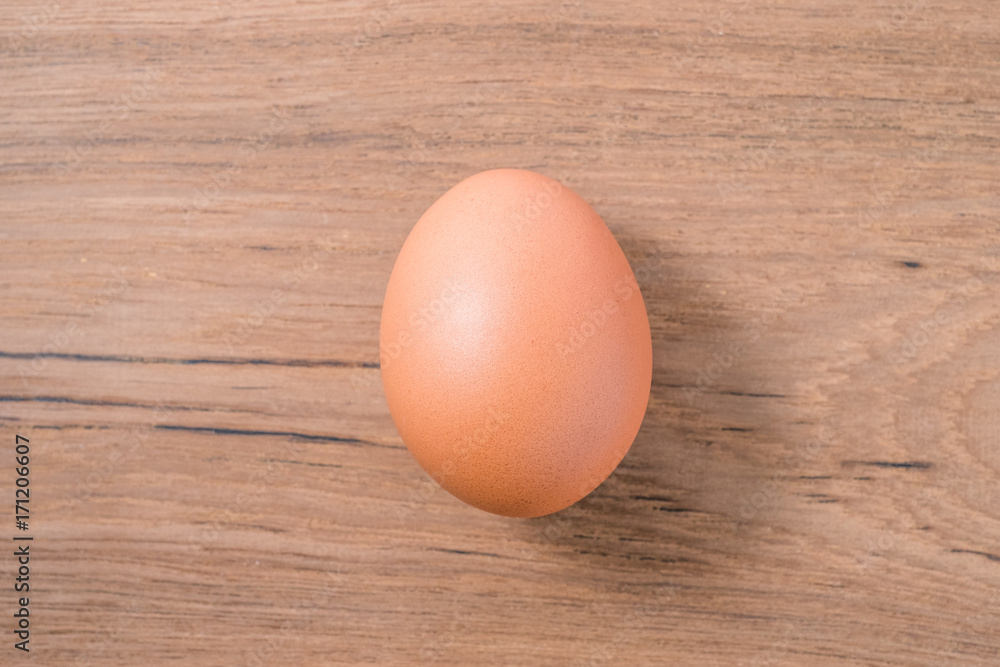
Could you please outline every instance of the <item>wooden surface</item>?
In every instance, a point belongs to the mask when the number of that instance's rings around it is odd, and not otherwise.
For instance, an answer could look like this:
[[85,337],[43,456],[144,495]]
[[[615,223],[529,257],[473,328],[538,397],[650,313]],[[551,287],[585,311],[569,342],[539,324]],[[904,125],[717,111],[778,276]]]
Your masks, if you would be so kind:
[[[31,654],[13,650],[15,557],[0,557],[4,665],[279,665],[998,665],[1000,642],[1000,19],[991,2],[551,2],[54,2],[17,0],[0,9],[0,276],[3,328],[0,352],[4,541],[14,536],[14,435],[31,438]],[[499,165],[528,168],[562,179],[595,207],[618,238],[642,285],[654,336],[654,377],[647,416],[630,454],[607,482],[572,509],[538,520],[508,520],[468,508],[435,486],[406,452],[388,414],[377,373],[380,304],[395,255],[422,211],[460,178]]]

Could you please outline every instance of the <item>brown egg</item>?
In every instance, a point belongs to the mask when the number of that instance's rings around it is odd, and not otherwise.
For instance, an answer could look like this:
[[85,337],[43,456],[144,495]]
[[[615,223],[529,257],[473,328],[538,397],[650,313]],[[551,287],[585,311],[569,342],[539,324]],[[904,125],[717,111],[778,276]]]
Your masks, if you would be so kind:
[[405,240],[390,277],[383,306],[380,336],[381,375],[390,412],[406,446],[422,467],[450,493],[477,508],[506,516],[535,517],[561,510],[587,495],[613,471],[630,448],[643,419],[651,387],[652,351],[647,313],[630,265],[607,226],[586,202],[562,184],[529,170],[499,169],[479,173],[452,187],[425,212]]

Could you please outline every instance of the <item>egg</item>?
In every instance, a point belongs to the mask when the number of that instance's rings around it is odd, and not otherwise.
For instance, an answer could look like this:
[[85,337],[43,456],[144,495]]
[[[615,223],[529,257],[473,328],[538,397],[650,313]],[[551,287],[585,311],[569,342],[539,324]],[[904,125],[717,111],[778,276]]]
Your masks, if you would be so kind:
[[488,512],[511,517],[536,517],[562,510],[586,496],[611,474],[629,450],[641,426],[649,398],[652,370],[652,344],[645,304],[630,265],[615,238],[597,213],[579,196],[556,180],[526,170],[498,169],[478,173],[456,184],[427,209],[406,238],[391,272],[384,299],[380,330],[380,368],[386,399],[394,423],[411,455],[432,478],[458,499]]

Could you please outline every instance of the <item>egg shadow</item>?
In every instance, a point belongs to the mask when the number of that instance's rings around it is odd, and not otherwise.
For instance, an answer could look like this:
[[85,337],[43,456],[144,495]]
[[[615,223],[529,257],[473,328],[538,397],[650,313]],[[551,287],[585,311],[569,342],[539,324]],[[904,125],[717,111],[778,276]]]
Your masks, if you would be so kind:
[[756,432],[774,421],[773,401],[782,399],[752,363],[731,363],[717,376],[717,355],[747,337],[747,305],[729,302],[705,285],[723,285],[722,268],[684,250],[678,241],[616,233],[641,288],[649,318],[653,345],[653,372],[650,398],[643,424],[626,458],[603,484],[575,505],[553,515],[518,522],[512,529],[526,544],[529,557],[589,571],[616,572],[616,577],[595,576],[594,585],[619,590],[633,586],[651,586],[683,580],[719,566],[718,554],[738,555],[751,548],[746,537],[746,520],[740,516],[741,497],[751,493],[771,474],[752,453],[784,446],[768,433]]

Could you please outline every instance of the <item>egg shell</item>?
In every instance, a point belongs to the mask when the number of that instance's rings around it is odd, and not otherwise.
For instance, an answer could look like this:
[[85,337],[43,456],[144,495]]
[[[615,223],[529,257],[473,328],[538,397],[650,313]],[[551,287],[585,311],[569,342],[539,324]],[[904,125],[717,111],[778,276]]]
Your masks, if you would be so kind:
[[412,229],[397,258],[386,290],[380,330],[380,364],[385,394],[392,418],[407,448],[422,467],[450,493],[469,504],[489,512],[514,517],[535,517],[561,510],[589,494],[617,467],[636,437],[647,406],[652,375],[652,345],[645,304],[628,261],[608,227],[585,201],[561,183],[528,170],[498,169],[479,173],[460,182],[431,205]]

